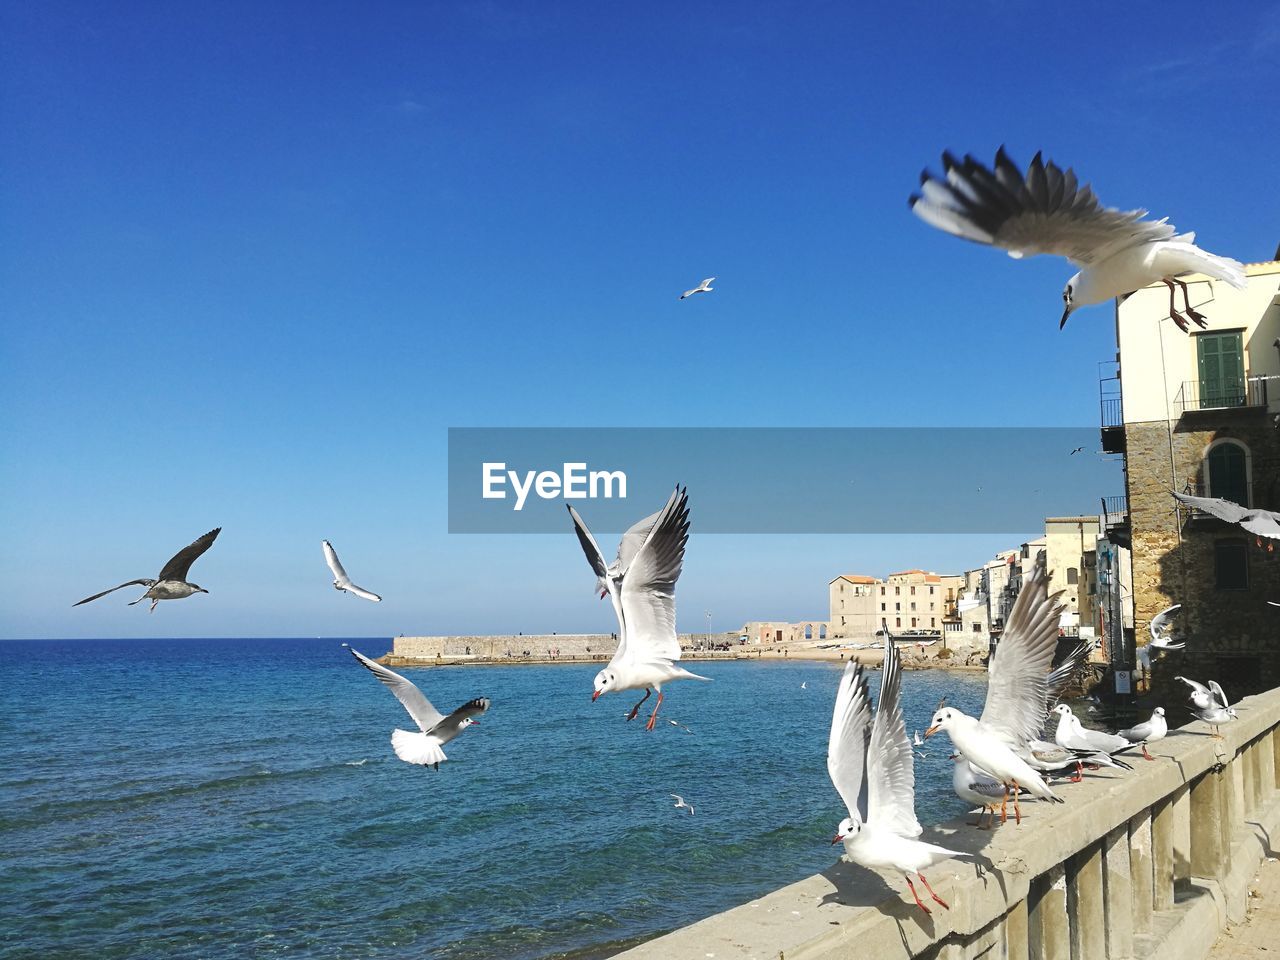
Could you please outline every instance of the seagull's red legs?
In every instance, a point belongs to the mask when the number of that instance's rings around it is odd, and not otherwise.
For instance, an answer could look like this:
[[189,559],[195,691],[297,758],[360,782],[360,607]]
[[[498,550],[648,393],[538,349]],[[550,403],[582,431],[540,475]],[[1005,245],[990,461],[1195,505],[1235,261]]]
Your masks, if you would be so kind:
[[1083,779],[1083,765],[1078,759],[1076,762],[1076,771],[1070,779],[1070,782],[1075,783],[1080,783]]
[[646,725],[646,730],[651,731],[654,727],[660,706],[663,701],[664,695],[660,689],[659,691],[658,698],[653,711]]
[[906,879],[910,889],[917,904],[926,914],[930,914],[931,912],[919,897],[911,879],[908,875]]
[[918,877],[925,886],[934,901],[939,904],[945,909],[949,909],[948,903],[941,898],[933,891],[926,878],[922,873],[918,873]]
[[1170,301],[1169,313],[1171,318],[1178,326],[1183,331],[1189,333],[1190,328],[1186,321],[1177,311],[1174,299],[1175,295],[1175,287],[1172,280],[1165,278],[1163,282],[1169,287]]
[[635,704],[627,718],[628,721],[634,720],[638,713],[640,707],[650,696],[652,691],[647,688],[645,695],[640,701]]
[[1146,760],[1151,761],[1157,759],[1150,755],[1147,749],[1147,745],[1145,741],[1142,744],[1142,749],[1143,755]]
[[1008,785],[1004,784],[1004,794],[1001,805],[1001,823],[1004,824],[1007,820],[1007,815]]
[[1181,288],[1183,293],[1185,306],[1184,313],[1199,326],[1203,329],[1208,328],[1204,316],[1193,309],[1190,304],[1187,284],[1183,280],[1175,278],[1174,282],[1178,284]]
[[1013,786],[1013,797],[1015,813],[1015,819],[1016,825],[1020,825],[1020,810],[1019,799],[1020,789],[1015,780]]

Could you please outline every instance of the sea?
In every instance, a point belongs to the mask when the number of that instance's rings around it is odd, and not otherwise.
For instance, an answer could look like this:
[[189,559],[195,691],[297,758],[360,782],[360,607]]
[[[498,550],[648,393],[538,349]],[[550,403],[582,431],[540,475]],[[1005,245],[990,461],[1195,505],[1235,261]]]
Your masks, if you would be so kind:
[[[596,664],[427,667],[402,670],[445,712],[478,695],[492,698],[491,710],[449,745],[439,771],[402,763],[391,753],[390,731],[414,726],[397,701],[333,639],[0,641],[3,707],[0,718],[0,958],[429,958],[433,960],[592,960],[757,897],[829,867],[841,851],[829,843],[844,812],[824,762],[840,664],[805,661],[714,661],[692,666],[714,682],[671,684],[655,731],[623,718],[636,698],[630,691],[590,701]],[[908,731],[924,730],[941,696],[960,709],[980,709],[986,675],[935,670],[906,673],[902,690]],[[938,736],[916,758],[917,811],[924,824],[956,817],[964,808],[950,790],[949,742]],[[389,639],[349,640],[370,657],[387,652]],[[675,808],[671,793],[685,797],[695,812]]]

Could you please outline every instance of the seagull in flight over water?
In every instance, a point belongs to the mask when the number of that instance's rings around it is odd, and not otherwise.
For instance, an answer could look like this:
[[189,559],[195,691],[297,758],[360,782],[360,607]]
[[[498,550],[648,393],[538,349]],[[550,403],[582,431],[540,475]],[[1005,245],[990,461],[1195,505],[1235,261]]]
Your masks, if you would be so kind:
[[683,292],[678,299],[681,300],[688,298],[696,294],[703,293],[712,292],[713,288],[709,285],[717,278],[712,277],[704,279],[697,287]]
[[878,704],[872,719],[868,682],[862,664],[854,658],[846,666],[838,686],[829,740],[827,762],[829,775],[849,814],[839,825],[832,844],[843,843],[847,859],[869,869],[893,869],[903,873],[917,905],[926,913],[930,913],[916,891],[911,875],[915,874],[936,903],[949,910],[949,906],[932,888],[921,871],[949,858],[972,856],[917,839],[923,831],[914,811],[914,763],[911,743],[907,735],[900,702],[901,660],[892,638],[886,634]]
[[469,726],[479,724],[475,718],[489,709],[490,699],[476,698],[466,703],[447,716],[441,714],[412,682],[401,675],[365,656],[347,644],[343,643],[356,659],[376,676],[400,701],[419,728],[418,734],[397,728],[390,737],[396,755],[405,762],[432,767],[438,771],[440,763],[448,759],[441,748]]
[[88,603],[118,589],[133,585],[145,585],[148,589],[145,594],[127,605],[134,605],[146,599],[151,599],[150,612],[154,612],[157,603],[162,600],[173,600],[186,598],[198,593],[209,593],[205,589],[186,580],[191,566],[209,548],[220,533],[220,527],[210,531],[182,549],[167,562],[156,579],[143,578],[129,581],[76,602],[73,606]]
[[670,797],[676,800],[674,807],[676,809],[687,809],[692,817],[695,812],[693,806],[685,801],[684,798],[679,795],[671,794]]
[[631,526],[621,537],[616,560],[606,565],[602,551],[577,511],[567,504],[581,546],[596,576],[600,598],[610,598],[619,624],[617,650],[607,666],[595,676],[593,701],[605,693],[630,689],[645,689],[645,694],[626,717],[631,721],[655,688],[659,696],[645,729],[652,731],[663,699],[662,684],[679,679],[710,680],[675,665],[682,653],[675,630],[675,584],[680,574],[689,527],[688,491],[677,486],[663,509]]
[[375,602],[380,602],[382,598],[378,595],[353,584],[338,558],[334,549],[328,540],[322,540],[322,546],[325,559],[334,576],[333,587],[340,592],[348,592],[361,598]]
[[926,169],[921,176],[920,192],[910,197],[911,210],[925,222],[957,237],[1005,249],[1014,259],[1045,253],[1063,256],[1082,268],[1065,284],[1060,329],[1077,307],[1105,302],[1161,281],[1169,287],[1171,319],[1186,333],[1190,327],[1174,305],[1175,283],[1182,288],[1185,316],[1205,328],[1204,317],[1192,308],[1182,274],[1198,272],[1243,290],[1247,282],[1240,262],[1208,253],[1194,244],[1195,233],[1178,234],[1168,220],[1149,221],[1145,210],[1122,211],[1102,206],[1089,185],[1079,186],[1073,170],[1060,168],[1037,153],[1024,174],[1000,147],[991,170],[970,155],[959,161],[951,153],[943,153],[944,176],[937,177]]

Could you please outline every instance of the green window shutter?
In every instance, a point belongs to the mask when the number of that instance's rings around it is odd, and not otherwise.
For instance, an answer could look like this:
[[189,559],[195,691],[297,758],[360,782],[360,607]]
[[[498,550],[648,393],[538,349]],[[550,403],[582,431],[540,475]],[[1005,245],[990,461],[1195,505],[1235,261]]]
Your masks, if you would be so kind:
[[1242,338],[1242,333],[1236,332],[1197,336],[1200,408],[1204,409],[1237,406],[1242,406],[1245,401]]
[[1216,498],[1225,499],[1244,506],[1249,506],[1248,497],[1248,479],[1246,467],[1246,456],[1244,450],[1238,443],[1220,443],[1210,451],[1207,464],[1209,495]]

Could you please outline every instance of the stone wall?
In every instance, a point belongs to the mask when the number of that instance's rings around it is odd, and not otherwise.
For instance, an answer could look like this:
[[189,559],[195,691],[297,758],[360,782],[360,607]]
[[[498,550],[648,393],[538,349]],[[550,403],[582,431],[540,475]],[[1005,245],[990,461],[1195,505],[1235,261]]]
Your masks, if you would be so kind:
[[[526,650],[531,658],[547,658],[550,652],[558,651],[558,657],[594,657],[613,654],[617,646],[616,634],[518,634],[514,635],[404,636],[394,638],[392,653],[394,657],[413,660],[458,659],[504,659],[522,657]],[[682,648],[689,649],[705,643],[706,633],[679,635]],[[740,634],[735,632],[728,634],[711,634],[712,643],[731,642],[736,645]]]

